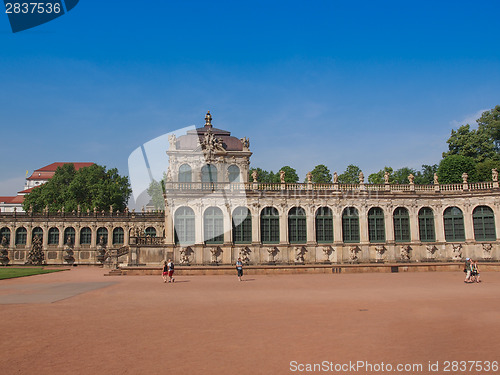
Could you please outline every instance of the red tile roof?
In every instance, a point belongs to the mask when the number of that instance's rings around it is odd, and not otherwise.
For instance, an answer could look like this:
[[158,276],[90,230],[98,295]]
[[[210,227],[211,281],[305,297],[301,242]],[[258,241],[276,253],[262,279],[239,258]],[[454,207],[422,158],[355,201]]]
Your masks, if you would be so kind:
[[74,164],[75,170],[79,170],[81,168],[90,166],[96,163],[88,162],[56,162],[51,164],[44,167],[38,169],[33,172],[31,176],[26,179],[29,180],[47,180],[53,177],[54,174],[58,167],[60,167],[66,164]]
[[11,204],[22,204],[24,200],[24,196],[23,195],[19,196],[4,196],[0,197],[0,203]]

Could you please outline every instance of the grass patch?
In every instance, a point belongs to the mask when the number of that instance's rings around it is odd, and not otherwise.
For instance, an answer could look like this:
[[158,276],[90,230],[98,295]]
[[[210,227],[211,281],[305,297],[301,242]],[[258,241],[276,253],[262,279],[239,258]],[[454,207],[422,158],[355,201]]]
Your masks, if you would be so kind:
[[66,269],[44,269],[41,267],[36,268],[0,268],[0,280],[5,279],[15,278],[43,274],[62,271]]

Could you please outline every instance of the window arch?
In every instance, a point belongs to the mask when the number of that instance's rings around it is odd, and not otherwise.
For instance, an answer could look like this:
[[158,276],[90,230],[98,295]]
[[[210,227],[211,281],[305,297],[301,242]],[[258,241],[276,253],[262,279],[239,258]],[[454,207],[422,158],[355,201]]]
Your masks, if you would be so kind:
[[73,227],[69,227],[64,230],[64,243],[67,244],[68,242],[68,238],[71,238],[71,243],[75,244],[75,239],[76,233],[75,229]]
[[319,207],[316,212],[315,220],[316,232],[316,241],[319,243],[333,243],[333,215],[332,210],[328,207]]
[[444,212],[443,217],[444,223],[445,237],[446,241],[465,241],[465,234],[463,216],[462,211],[457,207],[448,207]]
[[156,235],[157,233],[155,228],[153,227],[147,227],[145,230],[145,236],[148,237],[156,237]]
[[277,209],[273,207],[266,207],[262,209],[261,214],[260,222],[261,226],[261,243],[279,243],[280,238],[279,223],[279,214]]
[[358,210],[354,207],[347,207],[343,210],[342,217],[342,224],[343,238],[343,242],[350,243],[359,243],[360,239],[359,221],[359,217]]
[[36,237],[34,236],[38,236],[43,243],[43,229],[40,227],[34,227],[32,231],[32,240]]
[[174,233],[175,243],[180,244],[193,244],[195,241],[195,215],[193,210],[190,207],[184,206],[177,209],[175,213],[174,220]]
[[55,227],[53,227],[49,229],[48,234],[48,245],[58,245],[59,243],[59,229]]
[[433,210],[428,207],[424,207],[419,210],[418,216],[419,224],[419,231],[420,241],[425,242],[435,242],[435,230]]
[[125,244],[124,243],[124,229],[121,227],[117,227],[113,229],[112,237],[112,241],[113,245]]
[[410,232],[409,213],[407,209],[403,207],[399,207],[395,209],[393,216],[394,228],[395,242],[406,242],[410,241]]
[[219,244],[223,243],[224,239],[223,214],[220,208],[216,207],[208,207],[204,213],[204,239],[205,243],[210,244]]
[[23,227],[19,227],[21,228],[17,228],[16,232],[15,243],[17,245],[25,245],[27,241],[27,229]]
[[108,242],[108,232],[107,228],[103,227],[99,227],[96,234],[97,235],[96,239],[98,244],[101,243],[101,236],[102,238],[102,243],[106,245]]
[[493,210],[487,206],[479,206],[474,209],[473,213],[473,217],[474,235],[476,241],[492,241],[496,240],[495,222]]
[[0,241],[3,241],[4,236],[6,240],[8,245],[10,245],[10,240],[11,232],[9,228],[5,227],[4,227],[0,229]]
[[229,182],[233,183],[234,182],[240,182],[240,169],[238,166],[234,165],[230,165],[228,168],[228,176]]
[[89,227],[85,227],[81,229],[80,234],[80,244],[83,245],[87,245],[91,244],[92,234],[92,232],[90,228]]
[[384,211],[379,207],[372,207],[368,212],[368,219],[369,241],[372,242],[385,242],[385,234]]
[[217,182],[217,169],[214,165],[208,164],[207,164],[202,167],[201,173],[202,171],[202,182]]
[[178,180],[180,182],[192,182],[192,171],[191,167],[187,164],[182,164],[179,169]]
[[301,207],[294,207],[289,210],[288,215],[288,225],[289,243],[298,243],[302,244],[307,242],[306,214],[305,210]]
[[250,210],[246,207],[238,207],[234,209],[232,216],[232,229],[233,243],[237,244],[248,243],[252,243],[252,224]]

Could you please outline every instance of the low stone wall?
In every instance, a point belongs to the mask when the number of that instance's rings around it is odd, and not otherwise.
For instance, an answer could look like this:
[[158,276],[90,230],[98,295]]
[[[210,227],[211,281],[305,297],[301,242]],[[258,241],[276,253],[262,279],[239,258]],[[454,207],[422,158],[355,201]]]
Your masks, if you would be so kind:
[[[385,273],[408,272],[462,272],[464,264],[455,262],[441,263],[407,263],[347,264],[313,265],[303,265],[249,266],[244,267],[244,275],[266,275],[289,274],[311,274],[352,273]],[[178,276],[205,275],[236,275],[235,266],[177,266],[174,273]],[[137,276],[144,275],[161,275],[161,267],[121,267],[121,275]],[[500,262],[486,262],[478,264],[481,272],[489,271],[500,272]]]

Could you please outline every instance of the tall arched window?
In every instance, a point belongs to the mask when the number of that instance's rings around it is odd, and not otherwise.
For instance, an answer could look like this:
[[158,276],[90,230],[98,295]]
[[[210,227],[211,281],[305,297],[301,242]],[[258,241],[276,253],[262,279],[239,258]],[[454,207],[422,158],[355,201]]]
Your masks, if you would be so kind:
[[403,207],[399,207],[395,209],[393,216],[394,228],[395,242],[406,242],[410,241],[410,232],[409,213],[407,209]]
[[192,171],[191,167],[187,164],[182,164],[179,169],[178,181],[181,182],[192,182]]
[[112,241],[113,245],[122,244],[124,243],[124,232],[123,228],[119,227],[117,227],[113,229],[112,237],[113,235]]
[[15,244],[18,245],[25,245],[27,241],[27,229],[23,227],[21,227],[16,230]]
[[240,182],[240,171],[239,167],[235,165],[232,165],[228,167],[228,176],[229,182],[233,183],[234,182]]
[[342,224],[343,238],[343,242],[348,243],[359,243],[360,239],[359,223],[359,219],[358,210],[354,207],[347,207],[343,210],[342,217]]
[[479,206],[474,209],[473,214],[473,221],[475,240],[478,241],[495,241],[496,239],[495,222],[493,210],[487,206]]
[[463,216],[462,211],[457,207],[448,207],[444,212],[443,217],[444,223],[445,237],[446,241],[465,241],[465,234]]
[[103,244],[107,244],[108,242],[108,232],[107,228],[101,227],[97,229],[97,243],[101,243],[101,240]]
[[64,230],[64,243],[66,244],[68,243],[68,239],[71,238],[71,243],[74,244],[75,244],[75,240],[76,232],[74,228],[73,227],[69,227]]
[[368,212],[368,218],[369,240],[371,242],[385,242],[385,230],[384,215],[384,211],[379,207],[372,207]]
[[210,244],[219,244],[223,243],[224,239],[223,214],[220,208],[216,207],[210,207],[205,210],[204,217],[204,237],[205,243]]
[[202,167],[202,182],[217,182],[217,169],[214,165],[208,164]]
[[3,241],[4,236],[5,238],[5,239],[8,245],[10,245],[10,236],[11,232],[9,228],[5,227],[3,227],[0,231],[0,241]]
[[435,232],[434,217],[432,209],[428,207],[424,207],[419,210],[418,216],[419,220],[419,229],[420,241],[425,242],[435,242]]
[[43,243],[43,229],[40,227],[35,227],[32,231],[32,240],[36,237],[34,236],[38,236],[41,242],[42,241]]
[[249,209],[246,207],[238,207],[233,211],[232,218],[232,225],[233,243],[237,244],[250,243],[252,242],[252,228],[251,215]]
[[307,242],[306,214],[305,210],[301,207],[294,207],[289,210],[288,217],[288,225],[289,243],[298,243],[302,244]]
[[328,207],[319,207],[316,212],[315,222],[316,230],[316,241],[319,243],[333,243],[333,215],[332,210]]
[[48,245],[58,245],[59,241],[59,229],[55,227],[53,227],[49,229],[48,234]]
[[91,244],[92,234],[92,232],[90,228],[89,227],[85,227],[81,229],[80,234],[80,244],[83,245],[87,245]]
[[175,211],[174,226],[174,232],[175,242],[178,244],[194,244],[195,240],[195,215],[193,210],[190,207],[184,206],[179,208]]
[[149,227],[145,229],[145,236],[148,237],[156,237],[156,229],[153,227]]
[[261,212],[261,217],[260,221],[261,227],[261,242],[273,244],[274,243],[279,243],[280,238],[279,225],[279,214],[277,209],[273,207],[265,207]]

